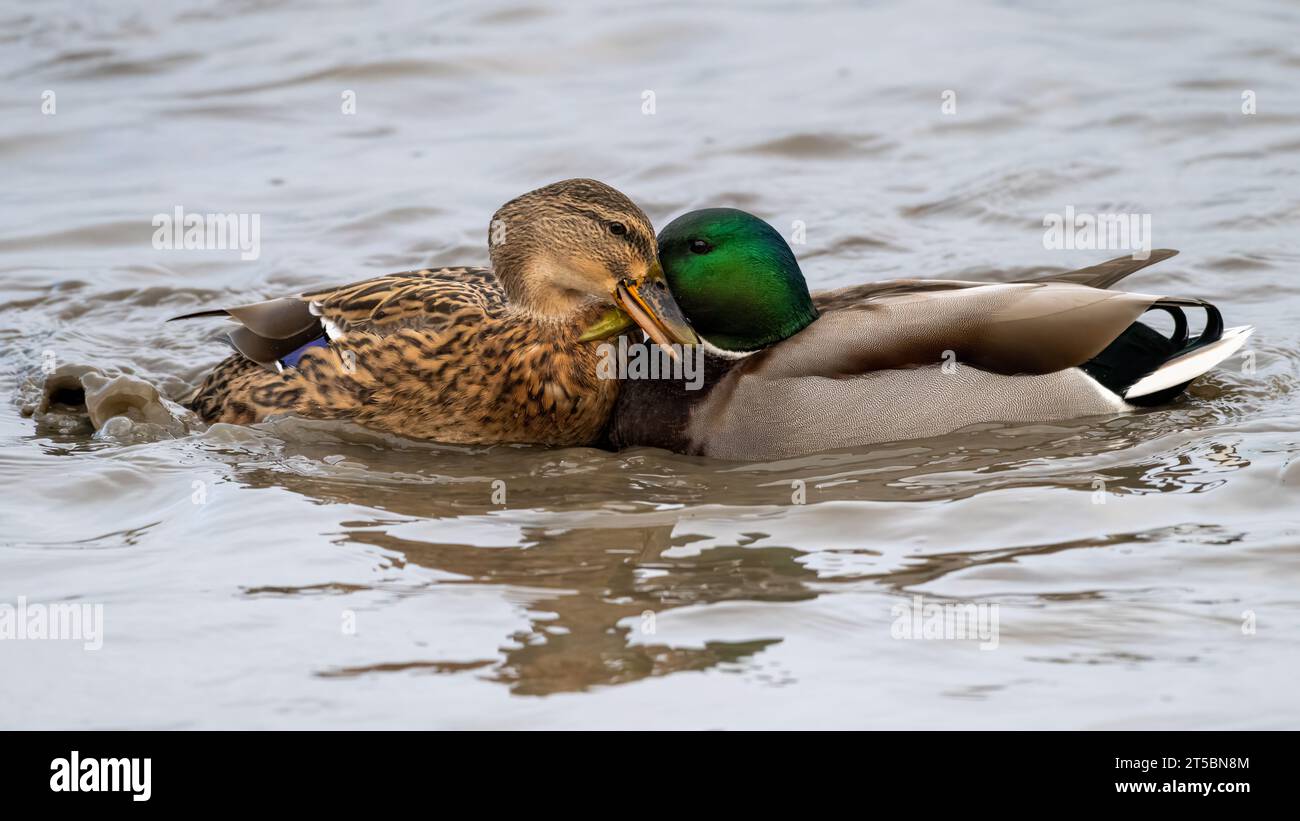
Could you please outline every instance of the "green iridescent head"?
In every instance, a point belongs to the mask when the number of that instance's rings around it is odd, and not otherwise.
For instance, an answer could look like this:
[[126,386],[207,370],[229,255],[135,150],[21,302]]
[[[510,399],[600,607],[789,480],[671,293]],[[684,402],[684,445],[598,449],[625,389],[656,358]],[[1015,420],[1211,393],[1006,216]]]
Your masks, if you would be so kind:
[[784,238],[766,222],[744,211],[727,208],[713,208],[690,212],[669,223],[658,235],[659,255],[669,285],[679,305],[697,332],[715,347],[730,351],[756,351],[794,335],[818,317],[799,265]]

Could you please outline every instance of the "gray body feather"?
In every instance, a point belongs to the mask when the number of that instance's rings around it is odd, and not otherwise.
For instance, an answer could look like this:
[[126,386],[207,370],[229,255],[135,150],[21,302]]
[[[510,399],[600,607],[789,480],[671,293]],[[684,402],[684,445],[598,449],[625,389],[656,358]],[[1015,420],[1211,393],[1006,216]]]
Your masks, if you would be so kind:
[[[1204,303],[1107,290],[1126,275],[1176,253],[1161,250],[1145,261],[1121,258],[1084,269],[1011,284],[932,280],[896,280],[813,294],[821,316],[798,333],[764,350],[738,357],[716,350],[706,358],[704,389],[690,392],[682,383],[664,380],[624,382],[609,430],[610,443],[617,447],[642,445],[729,459],[771,459],[838,448],[941,435],[973,424],[1038,422],[1128,412],[1135,406],[1082,369],[1151,309]],[[1236,350],[1240,342],[1211,349],[1214,339],[1204,339],[1205,351],[1193,367],[1170,360],[1177,372],[1160,381],[1161,360],[1153,363],[1147,380],[1184,384]],[[1249,329],[1231,329],[1243,341]]]

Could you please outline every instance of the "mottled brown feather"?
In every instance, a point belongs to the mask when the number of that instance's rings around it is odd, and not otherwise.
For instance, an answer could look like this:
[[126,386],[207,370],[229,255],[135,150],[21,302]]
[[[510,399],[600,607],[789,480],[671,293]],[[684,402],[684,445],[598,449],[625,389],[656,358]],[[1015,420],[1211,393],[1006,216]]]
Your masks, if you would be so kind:
[[[209,373],[189,403],[207,421],[248,424],[279,413],[350,421],[410,437],[457,443],[589,444],[597,440],[617,397],[618,381],[599,378],[597,345],[577,338],[607,308],[618,279],[639,279],[658,267],[652,228],[644,213],[617,190],[593,180],[568,180],[530,192],[505,204],[494,217],[488,234],[493,268],[463,267],[403,272],[221,312],[242,324],[231,336],[238,350]],[[313,324],[331,332],[330,346],[308,348],[295,365],[278,372],[277,361],[311,339]],[[205,311],[189,316],[210,316],[219,312]],[[610,231],[613,221],[627,230]]]

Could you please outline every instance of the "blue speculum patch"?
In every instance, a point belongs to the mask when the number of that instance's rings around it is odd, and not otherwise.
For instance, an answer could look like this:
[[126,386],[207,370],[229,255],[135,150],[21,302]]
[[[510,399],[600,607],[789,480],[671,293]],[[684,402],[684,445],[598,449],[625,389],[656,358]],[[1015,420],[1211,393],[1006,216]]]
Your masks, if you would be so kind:
[[307,343],[290,353],[280,359],[280,363],[286,367],[296,367],[304,353],[308,350],[314,347],[328,347],[329,343],[326,337],[322,336]]

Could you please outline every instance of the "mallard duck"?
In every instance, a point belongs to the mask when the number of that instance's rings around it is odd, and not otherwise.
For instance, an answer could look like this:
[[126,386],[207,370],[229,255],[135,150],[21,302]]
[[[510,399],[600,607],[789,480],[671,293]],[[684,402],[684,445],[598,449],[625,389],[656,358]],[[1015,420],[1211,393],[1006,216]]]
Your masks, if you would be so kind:
[[[729,459],[771,459],[829,449],[941,435],[975,423],[1047,421],[1128,411],[1173,400],[1192,380],[1240,349],[1253,328],[1224,329],[1219,310],[1203,300],[1126,293],[1107,289],[1133,272],[1174,255],[1172,250],[1153,251],[1145,261],[1124,257],[1076,271],[1010,283],[927,280],[894,280],[810,294],[793,252],[777,231],[750,213],[732,209],[706,209],[676,218],[658,236],[660,258],[676,300],[703,340],[705,377],[699,390],[669,379],[624,382],[608,434],[614,447],[642,445]],[[1151,310],[1171,314],[1175,329],[1166,337],[1138,319]],[[1185,307],[1205,310],[1206,329],[1190,338]]]
[[236,352],[217,365],[187,402],[205,421],[250,424],[276,414],[347,420],[408,437],[454,443],[590,444],[599,436],[616,399],[618,382],[598,378],[596,345],[586,339],[612,316],[630,315],[652,337],[666,344],[696,341],[664,283],[651,223],[637,206],[619,191],[595,180],[577,179],[554,183],[511,200],[496,211],[488,231],[492,268],[458,267],[391,274],[340,287],[238,307],[203,311],[179,317],[226,316],[241,324],[228,335]]

